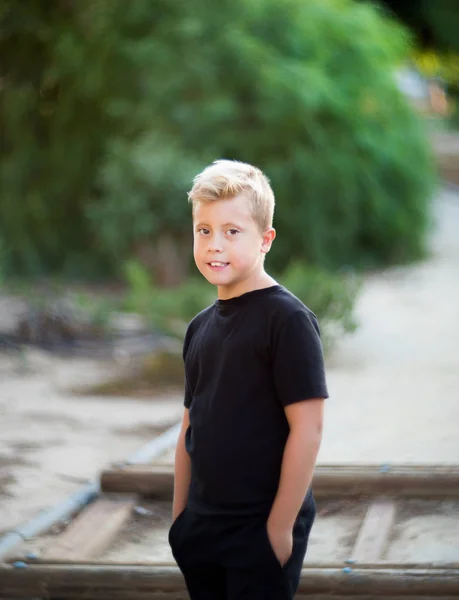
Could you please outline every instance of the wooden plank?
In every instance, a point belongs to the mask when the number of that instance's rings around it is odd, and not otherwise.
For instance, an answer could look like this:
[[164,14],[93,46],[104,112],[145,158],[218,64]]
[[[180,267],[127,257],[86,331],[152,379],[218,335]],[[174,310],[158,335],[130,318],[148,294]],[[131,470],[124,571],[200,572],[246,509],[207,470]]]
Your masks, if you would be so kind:
[[97,555],[107,548],[110,543],[117,534],[130,515],[135,504],[134,498],[120,500],[106,499],[98,499],[81,512],[57,538],[56,542],[41,553],[41,558],[46,560],[56,558],[60,560],[64,559],[68,561],[82,559],[88,559]]
[[154,466],[141,468],[137,466],[133,469],[124,469],[106,470],[101,473],[100,480],[100,487],[102,492],[133,493],[148,497],[158,499],[172,500],[174,480],[174,474],[173,467],[162,468]]
[[[459,497],[459,467],[434,465],[426,467],[406,465],[382,467],[367,465],[320,465],[315,469],[312,485],[315,496],[335,496],[384,495],[394,494],[407,497]],[[102,491],[111,492],[138,493],[145,496],[161,499],[172,499],[174,473],[172,465],[146,465],[141,467],[136,464],[136,468],[111,469],[101,472],[100,483]]]
[[357,562],[364,562],[366,563],[377,562],[382,556],[386,546],[395,520],[396,508],[395,503],[390,500],[382,499],[373,501],[368,508],[360,529],[351,555],[351,559]]
[[[181,597],[185,589],[183,577],[178,568],[128,567],[115,567],[111,566],[83,567],[68,565],[64,566],[30,566],[24,569],[0,566],[0,598],[10,598],[45,597],[49,599],[66,599],[83,598],[87,600],[127,600],[157,598],[172,600]],[[298,596],[329,598],[342,597],[352,599],[357,597],[386,598],[430,598],[459,597],[459,572],[455,570],[360,569],[356,567],[348,571],[341,569],[303,569],[298,591]]]
[[328,496],[387,495],[393,494],[402,497],[459,497],[459,466],[431,465],[427,466],[413,465],[384,465],[380,466],[360,465],[322,465],[317,467],[313,482],[313,488],[316,496]]

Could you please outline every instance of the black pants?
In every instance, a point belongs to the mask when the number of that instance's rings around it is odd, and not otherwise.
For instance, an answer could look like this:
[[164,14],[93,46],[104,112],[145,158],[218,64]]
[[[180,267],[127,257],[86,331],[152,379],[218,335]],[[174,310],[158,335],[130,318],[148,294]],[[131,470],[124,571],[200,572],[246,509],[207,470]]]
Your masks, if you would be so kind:
[[315,516],[315,502],[311,496],[311,501],[300,512],[296,520],[293,531],[293,552],[286,564],[282,566],[275,555],[269,540],[266,525],[268,517],[202,516],[185,509],[174,522],[169,533],[169,541],[173,555],[184,577],[191,600],[292,600],[298,586],[310,532]]

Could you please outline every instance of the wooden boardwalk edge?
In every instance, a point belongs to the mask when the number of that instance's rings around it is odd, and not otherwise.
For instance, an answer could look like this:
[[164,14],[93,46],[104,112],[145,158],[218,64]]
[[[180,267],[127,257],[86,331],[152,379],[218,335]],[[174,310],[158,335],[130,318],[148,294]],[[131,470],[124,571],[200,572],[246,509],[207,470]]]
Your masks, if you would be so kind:
[[[459,467],[439,465],[425,466],[385,466],[381,467],[368,465],[319,465],[315,471],[312,484],[315,495],[337,496],[367,494],[371,495],[392,494],[399,496],[408,496],[459,497]],[[155,498],[168,499],[172,498],[174,473],[173,465],[153,465],[155,464],[104,470],[99,478],[102,492],[133,493]]]
[[[71,565],[53,566],[40,565],[21,569],[10,567],[0,566],[0,598],[25,598],[29,596],[66,599],[83,597],[87,600],[117,599],[121,600],[146,599],[150,594],[162,592],[164,597],[174,593],[183,593],[184,589],[183,577],[177,567],[148,567],[80,566]],[[327,568],[321,569],[308,567],[303,569],[298,591],[298,595],[324,595],[347,597],[369,595],[373,596],[402,597],[459,597],[459,569],[399,569],[377,568],[360,569],[356,567],[349,570]]]

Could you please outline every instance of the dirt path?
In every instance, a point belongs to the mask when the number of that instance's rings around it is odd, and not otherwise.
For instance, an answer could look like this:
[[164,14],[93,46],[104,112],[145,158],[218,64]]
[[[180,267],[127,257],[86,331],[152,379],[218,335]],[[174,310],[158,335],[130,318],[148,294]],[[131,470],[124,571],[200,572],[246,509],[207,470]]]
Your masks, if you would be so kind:
[[325,438],[320,455],[321,462],[356,462],[459,463],[459,194],[444,190],[438,197],[435,204],[436,228],[431,241],[431,256],[429,260],[414,267],[396,269],[368,278],[357,307],[360,326],[356,333],[342,340],[329,362],[328,373],[331,397],[327,402]]
[[0,532],[31,518],[40,510],[52,506],[96,477],[103,467],[126,458],[152,439],[161,430],[177,422],[181,414],[182,400],[180,396],[158,397],[154,399],[141,399],[77,396],[71,395],[67,390],[82,383],[98,382],[114,372],[115,365],[81,360],[63,360],[40,353],[33,353],[29,358],[33,372],[25,375],[17,372],[18,359],[0,357]]
[[[391,270],[368,278],[357,307],[360,327],[356,333],[343,339],[328,362],[328,377],[331,396],[326,405],[326,429],[319,462],[364,462],[459,463],[458,423],[459,419],[459,193],[442,192],[436,202],[437,227],[432,238],[432,257],[416,267]],[[158,429],[178,421],[182,408],[181,395],[142,400],[115,398],[74,397],[66,390],[77,383],[97,381],[113,370],[113,365],[79,360],[60,360],[43,354],[31,353],[32,374],[21,374],[17,360],[0,354],[0,532],[31,518],[40,510],[54,504],[96,476],[102,467],[128,456],[153,437]]]

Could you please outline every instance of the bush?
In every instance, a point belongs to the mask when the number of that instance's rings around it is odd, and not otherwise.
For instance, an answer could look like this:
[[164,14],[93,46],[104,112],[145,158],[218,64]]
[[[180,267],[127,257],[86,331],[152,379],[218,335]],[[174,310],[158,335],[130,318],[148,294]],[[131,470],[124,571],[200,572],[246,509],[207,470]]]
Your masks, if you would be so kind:
[[[160,142],[149,142],[144,132],[127,141],[122,152],[106,154],[98,226],[109,233],[118,246],[139,227],[143,236],[153,236],[165,228],[178,236],[188,228],[189,213],[184,212],[186,184],[196,172],[218,156],[251,162],[264,169],[272,181],[277,199],[276,226],[281,235],[267,262],[278,274],[290,260],[300,260],[332,269],[347,264],[366,266],[411,260],[423,256],[426,229],[429,221],[428,205],[434,182],[434,167],[420,120],[415,115],[395,83],[395,68],[408,51],[407,39],[401,28],[379,14],[374,7],[345,0],[313,0],[309,2],[264,0],[260,2],[232,2],[213,8],[204,2],[182,7],[181,14],[168,10],[149,47],[145,39],[136,41],[132,53],[139,62],[148,60],[152,79],[144,84],[152,90],[151,121]],[[119,198],[124,178],[131,192],[129,201]],[[167,62],[173,74],[160,80],[154,73],[162,73]],[[137,18],[148,12],[145,4],[138,3]],[[156,48],[153,62],[148,50]],[[222,28],[223,21],[235,26]],[[193,56],[191,63],[183,56]]]
[[49,9],[41,0],[25,6],[11,0],[4,3],[1,14],[3,30],[0,49],[6,60],[1,95],[3,109],[1,154],[3,170],[0,210],[0,234],[9,252],[9,271],[37,274],[56,271],[70,275],[112,272],[144,242],[165,232],[181,243],[190,228],[185,195],[194,173],[219,156],[256,163],[270,175],[278,201],[276,225],[281,235],[268,261],[278,272],[293,258],[331,268],[345,264],[374,264],[413,259],[423,254],[433,169],[421,127],[396,86],[392,72],[409,50],[402,29],[380,15],[372,5],[345,0],[226,0],[220,3],[153,0],[83,0]]
[[[132,261],[125,266],[126,279],[128,284],[128,291],[123,308],[130,311],[140,312],[152,326],[167,334],[183,339],[188,322],[199,312],[214,302],[217,296],[215,288],[202,279],[191,279],[175,289],[156,288],[147,272],[138,262]],[[359,280],[350,274],[337,275],[306,266],[300,263],[295,263],[280,277],[279,282],[284,285],[310,308],[317,316],[320,322],[324,347],[328,349],[338,333],[353,331],[356,325],[353,316],[353,310],[359,287]]]
[[204,280],[197,280],[191,279],[176,288],[164,288],[155,286],[148,271],[138,262],[131,260],[124,265],[124,273],[128,290],[123,306],[125,310],[136,312],[144,316],[149,324],[164,333],[183,338],[188,323],[196,314],[214,301],[216,297],[216,289]]
[[335,274],[297,262],[292,264],[280,278],[280,282],[295,295],[315,313],[319,321],[322,340],[325,350],[329,350],[338,335],[354,331],[357,326],[353,313],[356,299],[361,286],[361,279],[354,273],[345,271]]

